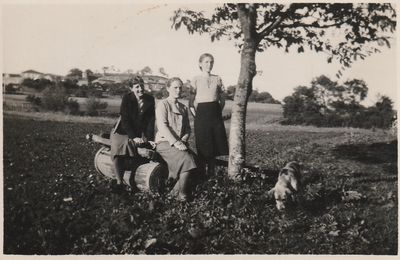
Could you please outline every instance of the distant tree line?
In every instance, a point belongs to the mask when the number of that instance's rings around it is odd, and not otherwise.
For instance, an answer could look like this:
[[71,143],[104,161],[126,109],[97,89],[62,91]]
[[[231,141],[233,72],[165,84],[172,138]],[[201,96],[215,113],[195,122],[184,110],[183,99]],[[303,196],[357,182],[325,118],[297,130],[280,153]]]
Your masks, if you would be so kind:
[[[80,115],[96,116],[100,114],[100,111],[106,109],[108,104],[105,102],[101,102],[99,98],[102,97],[102,91],[97,89],[90,85],[79,86],[77,83],[82,77],[83,72],[77,68],[73,68],[68,73],[65,80],[61,81],[51,81],[47,79],[33,79],[27,78],[23,80],[22,85],[35,90],[37,94],[31,94],[26,97],[26,101],[30,102],[37,110],[54,111],[59,111],[67,114]],[[80,111],[80,106],[77,100],[73,99],[72,96],[81,97],[87,97],[86,106],[86,111],[84,112]],[[85,70],[89,80],[94,80],[95,78],[94,74],[89,70]]]
[[67,78],[63,81],[57,82],[46,79],[35,79],[27,78],[22,81],[21,85],[28,88],[33,89],[38,92],[40,92],[47,88],[56,86],[57,85],[61,87],[65,90],[67,94],[72,95],[78,97],[87,97],[91,96],[102,97],[102,91],[97,89],[92,86],[80,86],[77,84],[78,80],[69,78]]
[[26,101],[30,102],[34,106],[37,111],[57,111],[65,113],[65,114],[78,115],[96,116],[100,115],[100,111],[107,109],[108,103],[106,102],[101,102],[100,99],[94,96],[90,96],[86,101],[86,111],[84,112],[80,110],[80,105],[77,100],[74,99],[69,95],[64,87],[58,84],[46,87],[39,95],[35,95],[31,94],[26,97]]
[[290,96],[285,97],[283,101],[283,108],[284,124],[294,124],[333,127],[386,128],[391,126],[396,117],[396,113],[393,108],[393,102],[388,96],[381,96],[373,106],[367,107],[360,104],[367,96],[368,92],[368,88],[365,82],[359,79],[348,80],[342,84],[331,80],[327,77],[323,75],[313,80],[310,87],[302,86],[295,88],[294,93]]
[[[65,80],[57,82],[57,85],[63,87],[68,95],[79,97],[89,97],[93,96],[99,98],[103,97],[104,92],[112,96],[123,96],[124,94],[129,92],[128,84],[130,80],[125,80],[124,82],[112,83],[114,82],[104,83],[100,86],[95,86],[91,83],[96,79],[102,76],[88,69],[83,71],[77,68],[73,68],[67,73]],[[35,79],[27,78],[23,80],[22,85],[40,92],[46,88],[55,86],[56,82],[46,79]],[[269,103],[274,104],[280,104],[280,101],[276,100],[267,92],[260,92],[255,88],[249,98],[249,102]],[[155,98],[159,99],[169,96],[165,86],[158,90],[151,90],[150,92]],[[189,79],[183,84],[182,95],[183,99],[189,99],[191,85]],[[236,86],[229,86],[226,88],[225,95],[226,99],[233,100]],[[137,71],[136,74],[141,75],[149,75],[153,72],[150,67],[146,66],[141,70]],[[78,81],[82,79],[85,71],[86,77],[87,75],[88,84],[78,85]],[[159,68],[159,73],[168,78],[168,76],[163,67]],[[110,67],[104,67],[103,70],[107,71]]]
[[[274,99],[270,93],[266,92],[260,92],[256,89],[254,89],[249,97],[248,101],[251,102],[265,103],[274,104],[280,104],[280,101]],[[228,86],[226,89],[226,98],[232,100],[233,100],[235,92],[236,86]]]

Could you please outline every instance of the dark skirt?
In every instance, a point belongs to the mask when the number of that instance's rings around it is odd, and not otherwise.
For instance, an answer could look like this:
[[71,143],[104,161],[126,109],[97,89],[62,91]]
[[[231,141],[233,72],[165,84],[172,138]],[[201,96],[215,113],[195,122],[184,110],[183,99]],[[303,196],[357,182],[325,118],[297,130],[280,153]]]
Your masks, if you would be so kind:
[[189,171],[197,168],[195,160],[195,157],[193,152],[189,150],[185,151],[181,151],[174,147],[170,145],[168,141],[164,141],[157,144],[156,149],[158,153],[168,165],[169,173],[169,178],[175,179],[179,178],[180,173]]
[[113,160],[115,156],[123,156],[136,157],[137,155],[137,150],[135,146],[130,142],[127,140],[129,140],[128,135],[122,135],[117,133],[113,133],[113,130],[110,135],[111,145],[111,159]]
[[229,151],[227,137],[225,128],[224,123],[222,117],[222,112],[220,104],[217,102],[206,102],[202,103],[198,103],[194,125],[195,137],[197,152],[200,158],[205,158],[207,159],[222,155],[228,155]]

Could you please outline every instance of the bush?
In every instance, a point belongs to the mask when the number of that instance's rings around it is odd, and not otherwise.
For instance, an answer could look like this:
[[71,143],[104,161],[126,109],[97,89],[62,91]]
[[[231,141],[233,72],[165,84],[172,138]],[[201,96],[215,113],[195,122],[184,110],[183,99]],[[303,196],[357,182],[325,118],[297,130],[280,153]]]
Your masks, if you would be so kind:
[[359,103],[366,98],[368,89],[364,81],[355,79],[346,82],[342,85],[336,82],[330,81],[326,76],[321,76],[312,82],[311,87],[301,86],[297,87],[292,95],[284,98],[283,111],[283,115],[285,119],[283,123],[288,124],[300,124],[333,127],[390,128],[395,117],[396,112],[393,108],[393,102],[389,97],[383,96],[378,100],[374,106],[366,108]]
[[267,103],[274,104],[280,104],[280,102],[279,101],[274,99],[270,93],[266,92],[258,92],[258,90],[253,90],[250,96],[249,97],[249,102]]
[[68,101],[69,97],[64,88],[56,86],[51,86],[53,87],[48,87],[41,93],[43,94],[42,101],[42,107],[47,110],[54,111],[62,111],[66,108]]
[[98,89],[88,89],[87,94],[88,97],[93,96],[97,98],[102,98],[103,96],[103,91]]
[[72,94],[73,93],[78,89],[79,89],[79,86],[77,84],[77,80],[68,79],[68,77],[66,80],[61,83],[64,88],[68,94]]
[[32,105],[39,106],[42,104],[41,98],[34,95],[29,95],[26,98],[25,97],[26,101],[31,103]]
[[78,89],[74,92],[74,95],[77,97],[82,97],[87,98],[88,96],[88,90],[80,88]]
[[23,80],[22,85],[27,87],[30,88],[40,91],[44,89],[55,85],[55,83],[47,79],[33,79],[27,78]]
[[121,84],[110,84],[106,86],[106,90],[107,89],[109,94],[115,96],[121,96],[121,97],[125,94],[130,92],[129,88],[125,85]]
[[99,114],[99,110],[102,110],[107,108],[108,104],[107,102],[101,102],[100,99],[94,96],[92,96],[88,98],[86,102],[87,108],[87,115],[92,116],[98,116]]
[[153,89],[150,93],[154,98],[159,99],[165,98],[168,97],[168,93],[165,87],[164,87],[158,91],[154,90]]
[[72,115],[79,115],[80,113],[80,106],[77,100],[71,99],[69,99],[66,105],[65,112],[66,113]]
[[8,94],[14,94],[16,91],[16,89],[15,89],[13,84],[7,84],[5,87],[5,93]]

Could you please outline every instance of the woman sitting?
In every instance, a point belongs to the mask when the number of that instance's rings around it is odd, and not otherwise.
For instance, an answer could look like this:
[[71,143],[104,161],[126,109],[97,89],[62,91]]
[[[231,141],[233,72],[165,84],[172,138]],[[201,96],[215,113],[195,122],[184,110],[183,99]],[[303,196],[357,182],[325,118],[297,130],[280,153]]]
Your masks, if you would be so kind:
[[168,98],[161,101],[157,104],[156,113],[156,122],[158,131],[156,135],[155,142],[157,143],[156,150],[168,165],[169,173],[169,178],[177,181],[172,191],[173,195],[177,194],[179,200],[187,200],[191,192],[190,182],[191,176],[196,168],[197,168],[193,152],[188,149],[188,141],[191,129],[190,129],[188,109],[186,106],[178,101],[182,91],[183,82],[178,78],[175,77],[168,80],[167,85],[167,90],[169,94]]
[[131,92],[123,96],[120,109],[120,117],[112,131],[110,136],[111,140],[111,155],[116,175],[116,182],[118,190],[122,188],[123,176],[125,171],[124,166],[125,159],[129,157],[137,157],[137,164],[140,164],[141,157],[137,153],[137,147],[138,147],[154,139],[155,107],[155,101],[152,96],[144,93],[144,83],[142,77],[136,76],[130,83],[130,88]]

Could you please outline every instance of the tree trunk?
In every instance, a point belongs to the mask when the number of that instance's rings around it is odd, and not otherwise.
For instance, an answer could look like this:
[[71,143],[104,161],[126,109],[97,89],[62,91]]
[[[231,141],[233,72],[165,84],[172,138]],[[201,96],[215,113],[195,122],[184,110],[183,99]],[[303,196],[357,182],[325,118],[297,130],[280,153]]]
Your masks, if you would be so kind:
[[234,97],[232,112],[229,140],[229,157],[228,174],[231,179],[236,179],[245,165],[245,152],[246,144],[245,140],[246,126],[246,116],[248,99],[252,91],[252,81],[256,73],[256,68],[255,57],[257,45],[256,22],[257,13],[256,12],[256,8],[250,4],[238,4],[238,13],[242,31],[244,36],[244,43],[241,52],[241,66],[239,78]]

